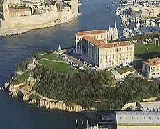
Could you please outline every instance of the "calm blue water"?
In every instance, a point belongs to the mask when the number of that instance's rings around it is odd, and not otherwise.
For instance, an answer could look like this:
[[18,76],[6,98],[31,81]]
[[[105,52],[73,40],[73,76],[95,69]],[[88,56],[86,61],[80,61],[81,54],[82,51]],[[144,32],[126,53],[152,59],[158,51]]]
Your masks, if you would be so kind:
[[[19,35],[9,36],[11,37],[0,38],[0,86],[3,86],[5,82],[13,73],[19,63],[28,58],[33,54],[40,51],[47,49],[47,50],[56,49],[58,48],[58,44],[61,44],[62,48],[69,47],[73,45],[74,41],[74,34],[79,31],[87,30],[100,29],[106,29],[109,25],[114,28],[114,21],[117,21],[117,26],[119,30],[123,30],[120,27],[120,19],[116,16],[114,12],[118,5],[118,0],[116,0],[114,5],[112,5],[110,0],[83,0],[81,10],[82,15],[73,21],[69,23],[64,24],[53,27],[35,30]],[[0,91],[0,129],[74,129],[75,119],[81,115],[77,113],[68,113],[55,111],[49,113],[43,110],[19,101],[15,98],[8,97],[8,93]],[[105,7],[109,5],[111,6],[108,9]]]

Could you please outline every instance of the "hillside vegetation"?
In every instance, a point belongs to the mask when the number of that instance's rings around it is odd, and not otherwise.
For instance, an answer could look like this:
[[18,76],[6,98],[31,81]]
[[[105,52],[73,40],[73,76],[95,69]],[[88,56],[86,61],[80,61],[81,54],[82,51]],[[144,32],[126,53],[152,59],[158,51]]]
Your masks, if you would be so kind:
[[23,82],[24,80],[27,82],[26,76],[32,75],[36,80],[36,84],[34,85],[34,89],[40,94],[46,97],[52,98],[58,100],[62,100],[69,104],[69,103],[73,103],[81,105],[84,107],[94,107],[100,110],[112,110],[121,109],[122,106],[128,102],[140,101],[144,98],[148,97],[159,96],[159,85],[155,82],[150,82],[144,79],[137,77],[133,77],[129,76],[121,83],[116,81],[113,75],[110,71],[100,70],[102,71],[92,71],[86,70],[82,71],[74,68],[62,61],[62,59],[56,55],[48,55],[42,56],[36,55],[36,59],[37,63],[35,68],[32,70],[27,70],[27,64],[32,61],[27,61],[19,66],[18,71],[22,71],[25,73],[22,75],[16,75],[18,79],[14,82]]

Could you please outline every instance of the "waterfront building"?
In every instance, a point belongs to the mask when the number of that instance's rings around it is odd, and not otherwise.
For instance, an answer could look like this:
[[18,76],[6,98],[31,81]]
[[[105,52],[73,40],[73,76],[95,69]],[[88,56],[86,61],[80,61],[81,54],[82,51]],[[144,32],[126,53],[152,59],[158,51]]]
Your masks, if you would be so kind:
[[111,67],[116,67],[116,66],[128,64],[134,60],[134,44],[130,42],[126,41],[119,42],[115,41],[114,41],[111,43],[107,42],[110,40],[115,40],[118,39],[118,32],[115,27],[113,30],[113,28],[106,31],[107,30],[100,30],[88,31],[78,32],[76,35],[76,53],[81,54],[83,59],[92,64],[97,66],[101,69],[103,69]]
[[117,128],[118,129],[160,129],[160,112],[150,112],[134,111],[116,111]]
[[148,60],[143,62],[142,71],[143,74],[151,78],[151,77],[156,78],[160,77],[160,58],[154,58],[152,59],[148,59]]

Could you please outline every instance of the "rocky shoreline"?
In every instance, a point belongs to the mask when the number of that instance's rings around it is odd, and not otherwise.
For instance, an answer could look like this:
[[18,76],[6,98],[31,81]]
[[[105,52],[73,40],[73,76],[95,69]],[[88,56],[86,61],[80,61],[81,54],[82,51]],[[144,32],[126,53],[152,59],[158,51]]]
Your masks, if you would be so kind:
[[[50,110],[55,109],[71,112],[81,112],[88,109],[74,103],[69,102],[69,104],[67,101],[63,101],[59,100],[51,99],[38,93],[37,92],[34,88],[34,86],[38,80],[36,79],[30,74],[29,77],[26,75],[25,71],[32,71],[38,65],[39,65],[36,59],[34,57],[29,64],[26,65],[27,69],[25,70],[19,71],[15,71],[15,75],[11,78],[9,82],[6,82],[4,86],[0,88],[0,90],[7,91],[8,91],[10,96],[13,97],[20,97],[21,100],[27,102],[31,104],[35,104],[39,107],[42,107]],[[21,83],[14,83],[14,82],[16,79],[17,78],[16,75],[21,75],[19,76],[25,75],[25,81],[24,81]]]
[[[0,90],[4,91],[8,91],[10,96],[13,97],[19,97],[21,100],[30,104],[35,104],[39,107],[42,107],[48,109],[46,110],[51,110],[55,109],[71,112],[81,112],[85,110],[88,110],[79,105],[77,105],[73,103],[68,104],[64,101],[60,101],[53,99],[51,99],[47,97],[45,97],[39,94],[34,90],[31,89],[34,87],[30,86],[29,86],[23,83],[15,85],[7,83],[5,83],[5,86],[1,87]],[[31,77],[30,76],[28,80],[33,81],[35,81],[36,80]],[[23,85],[23,88],[20,87]],[[33,83],[32,81],[31,83]]]

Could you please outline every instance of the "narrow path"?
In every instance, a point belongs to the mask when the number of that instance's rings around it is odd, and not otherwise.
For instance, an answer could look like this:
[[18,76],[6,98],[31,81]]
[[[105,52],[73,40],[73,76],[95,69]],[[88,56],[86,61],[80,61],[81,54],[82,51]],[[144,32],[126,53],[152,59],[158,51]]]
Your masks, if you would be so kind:
[[56,62],[67,63],[64,61],[60,61],[47,59],[48,58],[42,58],[42,60],[46,60]]

